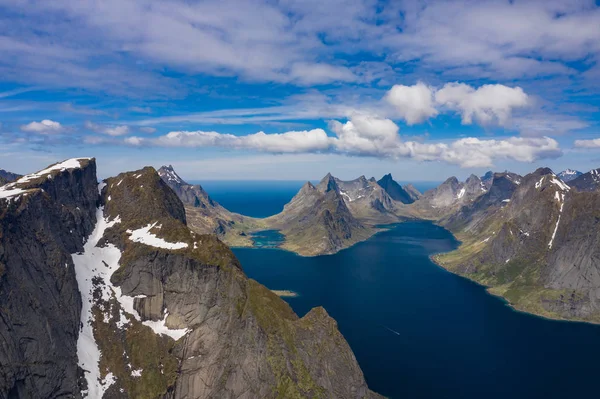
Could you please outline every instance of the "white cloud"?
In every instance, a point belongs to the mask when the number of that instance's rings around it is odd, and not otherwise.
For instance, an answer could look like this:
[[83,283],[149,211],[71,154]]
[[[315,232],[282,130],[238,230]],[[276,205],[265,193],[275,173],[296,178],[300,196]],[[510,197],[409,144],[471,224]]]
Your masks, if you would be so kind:
[[25,132],[43,134],[50,134],[62,132],[65,128],[58,122],[46,119],[39,122],[34,121],[28,124],[20,126],[20,129]]
[[366,156],[395,157],[399,144],[398,127],[393,121],[364,115],[355,115],[352,119],[343,124],[338,121],[330,121],[330,129],[336,134],[335,147],[339,152]]
[[116,126],[106,125],[102,125],[98,124],[88,121],[86,121],[84,125],[85,128],[97,133],[99,133],[111,136],[120,136],[128,134],[130,132],[130,128],[125,125]]
[[463,124],[472,124],[474,120],[482,125],[486,125],[496,123],[502,126],[506,125],[510,121],[513,109],[525,107],[529,104],[529,96],[519,87],[512,88],[501,84],[484,85],[476,89],[466,84],[457,82],[455,83],[448,83],[442,88],[435,93],[435,102],[461,114]]
[[597,139],[581,140],[575,140],[574,145],[575,147],[580,148],[600,148],[600,138],[595,138]]
[[145,127],[140,127],[139,130],[144,133],[148,133],[150,134],[156,132],[157,129],[152,127],[148,127],[149,126]]
[[252,150],[273,153],[313,153],[318,152],[389,159],[412,159],[420,161],[439,161],[466,167],[488,167],[498,160],[512,160],[522,162],[532,162],[542,159],[559,157],[563,154],[558,144],[554,139],[546,137],[535,138],[511,137],[498,140],[492,139],[466,138],[450,142],[439,142],[403,141],[398,133],[399,127],[391,120],[361,114],[357,114],[344,123],[337,121],[330,121],[330,129],[335,133],[335,137],[328,136],[324,130],[318,129],[307,131],[293,131],[277,134],[267,134],[263,132],[242,136],[216,132],[192,131],[175,131],[154,139],[131,137],[124,140],[126,144],[138,146],[143,145],[174,147],[216,147],[232,149]]
[[399,116],[406,121],[407,124],[411,125],[422,122],[437,115],[438,111],[434,108],[433,89],[421,82],[412,86],[394,85],[387,93],[384,98],[386,101],[394,106]]
[[293,131],[277,134],[267,134],[263,132],[242,136],[215,132],[195,131],[175,131],[154,139],[146,139],[138,137],[130,137],[124,141],[129,145],[155,145],[171,147],[216,147],[240,149],[249,149],[274,153],[307,153],[327,150],[331,144],[331,139],[323,129],[314,129],[309,131]]

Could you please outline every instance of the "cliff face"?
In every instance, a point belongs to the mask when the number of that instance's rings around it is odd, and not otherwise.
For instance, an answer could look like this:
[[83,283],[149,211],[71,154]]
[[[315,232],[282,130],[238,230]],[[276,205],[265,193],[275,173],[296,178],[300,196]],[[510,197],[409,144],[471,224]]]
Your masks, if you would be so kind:
[[[547,168],[541,168],[520,180],[509,197],[499,202],[510,191],[508,182],[504,181],[504,189],[498,190],[497,201],[487,197],[485,207],[473,207],[462,214],[470,216],[458,224],[458,218],[450,219],[453,223],[446,224],[464,242],[457,251],[438,256],[438,261],[446,267],[491,287],[492,292],[505,297],[517,308],[550,317],[600,321],[600,305],[596,293],[600,287],[599,236],[599,220],[600,192],[577,192],[571,189]],[[495,174],[493,188],[498,179]]]
[[96,221],[96,210],[98,195],[94,159],[78,159],[55,165],[38,174],[30,175],[0,188],[0,365],[0,397],[27,398],[80,397],[78,383],[77,341],[80,319],[81,301],[71,254],[82,250],[85,239],[91,232]]
[[327,254],[334,253],[355,243],[363,240],[375,233],[375,229],[365,226],[353,215],[348,206],[336,179],[329,174],[315,187],[308,181],[287,205],[281,213],[266,219],[265,222],[272,228],[280,230],[285,236],[286,240],[282,247],[307,256]]
[[184,205],[152,168],[126,173],[97,184],[94,160],[72,160],[0,188],[0,365],[0,398],[56,398],[60,397],[119,398],[375,398],[379,396],[369,391],[352,351],[325,310],[318,307],[299,319],[286,303],[262,285],[246,277],[233,253],[214,235],[201,235],[187,228]]

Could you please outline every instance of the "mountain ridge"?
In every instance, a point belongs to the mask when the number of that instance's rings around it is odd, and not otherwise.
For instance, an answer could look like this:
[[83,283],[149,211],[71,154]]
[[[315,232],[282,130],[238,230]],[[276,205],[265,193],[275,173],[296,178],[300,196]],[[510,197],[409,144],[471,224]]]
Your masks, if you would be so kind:
[[[354,355],[332,319],[322,307],[313,309],[300,319],[286,303],[261,284],[247,278],[232,251],[213,234],[199,234],[188,228],[184,204],[152,167],[124,173],[97,184],[94,159],[69,160],[0,188],[0,289],[0,318],[1,362],[0,397],[55,397],[56,393],[73,397],[165,397],[172,399],[222,397],[336,397],[381,398],[369,390]],[[38,306],[27,306],[37,297]]]

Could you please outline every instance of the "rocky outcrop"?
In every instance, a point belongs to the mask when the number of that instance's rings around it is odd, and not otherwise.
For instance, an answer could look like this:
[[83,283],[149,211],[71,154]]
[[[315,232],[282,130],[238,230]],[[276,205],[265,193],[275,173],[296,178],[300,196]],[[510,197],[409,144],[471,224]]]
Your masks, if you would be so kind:
[[231,212],[212,199],[200,185],[191,185],[184,181],[175,171],[173,167],[171,165],[162,167],[157,171],[160,177],[177,195],[185,206],[189,226],[198,233],[205,234],[215,234],[230,246],[251,246],[252,242],[247,233],[265,228],[260,220]]
[[378,182],[377,180],[378,185],[382,187],[391,198],[396,201],[400,202],[404,204],[409,204],[415,202],[414,194],[417,194],[418,198],[418,191],[415,192],[414,186],[412,189],[413,196],[408,192],[393,179],[391,174],[387,174],[382,177]]
[[[304,255],[309,256],[333,253],[365,239],[372,235],[376,230],[362,224],[351,212],[339,186],[340,182],[329,174],[316,186],[308,181],[279,214],[264,220],[272,228],[280,230],[285,236],[285,241],[282,247]],[[358,191],[352,193],[358,199]]]
[[54,165],[41,172],[26,176],[0,189],[0,398],[36,398],[81,397],[78,382],[77,341],[80,322],[81,301],[71,254],[82,250],[85,239],[95,226],[98,195],[95,159],[77,159]]

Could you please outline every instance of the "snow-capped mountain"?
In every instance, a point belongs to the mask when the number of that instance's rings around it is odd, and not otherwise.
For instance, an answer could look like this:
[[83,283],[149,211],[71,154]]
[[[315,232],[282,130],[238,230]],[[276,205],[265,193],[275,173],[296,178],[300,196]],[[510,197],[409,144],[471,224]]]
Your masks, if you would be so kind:
[[557,174],[558,177],[565,182],[568,182],[575,179],[583,174],[582,172],[575,170],[571,169],[567,169]]

